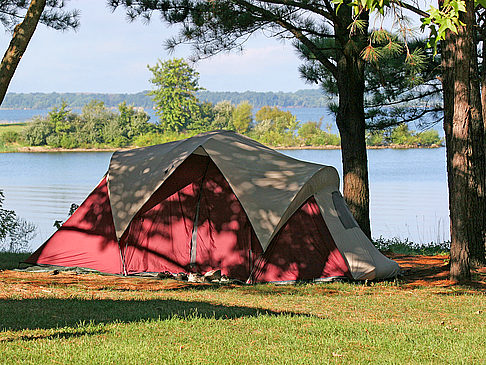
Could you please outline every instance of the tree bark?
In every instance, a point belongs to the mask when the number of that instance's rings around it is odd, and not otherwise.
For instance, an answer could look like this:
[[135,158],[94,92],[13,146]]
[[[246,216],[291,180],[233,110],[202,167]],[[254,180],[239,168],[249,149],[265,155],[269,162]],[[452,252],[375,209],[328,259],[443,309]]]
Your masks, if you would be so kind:
[[[339,102],[336,121],[341,137],[341,148],[343,167],[343,195],[353,215],[365,234],[371,239],[371,229],[369,213],[369,188],[367,155],[365,134],[366,124],[364,109],[364,94],[365,90],[364,71],[364,62],[360,55],[360,45],[364,44],[364,36],[367,32],[367,25],[361,34],[349,36],[349,26],[352,20],[350,7],[342,6],[338,13],[342,23],[334,25],[336,37],[341,46],[337,56],[337,72],[336,76],[339,98]],[[361,17],[367,24],[368,14],[364,11]]]
[[466,0],[466,13],[461,13],[461,19],[465,25],[458,28],[457,35],[449,32],[443,44],[442,56],[444,100],[444,128],[446,136],[448,178],[449,190],[449,202],[451,225],[451,264],[450,275],[452,281],[463,282],[470,280],[470,261],[472,257],[475,264],[484,260],[484,249],[485,201],[484,196],[486,180],[486,160],[484,140],[484,130],[479,85],[479,76],[477,68],[477,53],[473,35],[475,18],[473,0]]
[[29,43],[36,28],[42,13],[46,5],[46,0],[32,0],[30,5],[22,22],[15,27],[11,41],[8,48],[3,57],[0,67],[0,106],[7,92],[8,87],[18,65]]
[[486,139],[482,106],[481,89],[481,83],[478,65],[477,37],[478,31],[477,27],[474,1],[469,1],[466,3],[467,9],[464,20],[466,27],[467,42],[470,47],[469,77],[469,90],[471,109],[470,129],[468,137],[468,143],[470,144],[471,152],[469,159],[471,174],[468,190],[472,204],[469,208],[469,215],[468,224],[471,225],[471,237],[469,241],[470,261],[473,266],[486,266],[486,253],[485,249],[486,241]]

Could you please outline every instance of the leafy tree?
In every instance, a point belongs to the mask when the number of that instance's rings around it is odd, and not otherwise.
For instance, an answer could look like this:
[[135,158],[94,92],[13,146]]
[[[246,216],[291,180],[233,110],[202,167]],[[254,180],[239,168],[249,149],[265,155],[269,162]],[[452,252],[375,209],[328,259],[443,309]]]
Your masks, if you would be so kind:
[[[363,57],[368,57],[368,62],[364,64],[365,82],[365,94],[364,103],[366,123],[366,128],[370,130],[378,130],[414,121],[419,122],[424,127],[430,127],[428,120],[423,117],[433,114],[434,124],[441,119],[442,106],[440,102],[441,85],[437,78],[440,74],[440,59],[430,50],[422,51],[427,42],[418,40],[406,44],[399,37],[381,28],[371,31],[369,46],[373,47],[374,51],[363,52]],[[338,90],[335,79],[328,69],[312,57],[312,53],[303,44],[294,44],[304,62],[299,69],[302,78],[312,84],[319,84],[328,95],[338,95]],[[336,56],[335,41],[331,39],[322,39],[321,43],[325,53],[337,63]],[[412,69],[407,60],[407,52],[416,53],[416,64]],[[335,114],[339,110],[335,102],[330,102],[330,108]]]
[[73,122],[74,116],[65,101],[63,101],[59,107],[55,107],[48,113],[48,117],[51,123],[53,123],[56,134],[62,135],[73,131],[74,127]]
[[117,117],[120,127],[125,130],[122,134],[126,136],[130,140],[139,136],[140,136],[149,131],[151,126],[148,122],[150,118],[147,113],[143,111],[135,109],[134,107],[123,102],[118,105],[118,110],[119,114]]
[[27,250],[29,241],[36,236],[36,229],[37,229],[35,225],[18,217],[14,211],[3,209],[4,196],[3,191],[0,190],[0,248],[9,252],[23,252]]
[[209,102],[198,103],[200,109],[193,116],[191,122],[186,129],[200,133],[205,132],[210,130],[213,123],[215,117],[215,113],[213,104]]
[[199,109],[198,100],[195,93],[201,89],[198,85],[199,74],[182,59],[173,59],[164,62],[160,61],[153,67],[148,67],[154,76],[149,80],[158,88],[147,93],[152,96],[157,109],[156,112],[160,119],[160,124],[163,130],[174,131],[180,132],[186,129],[189,125],[194,115],[197,115]]
[[281,133],[289,132],[293,132],[297,129],[298,123],[295,116],[289,111],[283,111],[277,107],[264,106],[256,112],[255,117],[255,122],[260,123],[265,121],[269,121],[273,129]]
[[235,128],[232,121],[232,118],[235,107],[230,101],[224,100],[226,101],[221,101],[217,103],[214,107],[214,119],[211,125],[211,130],[217,130],[221,129],[234,130]]
[[[3,57],[0,66],[0,105],[4,98],[11,80],[39,22],[47,26],[57,30],[66,30],[70,28],[77,28],[78,24],[78,11],[64,11],[65,2],[61,0],[31,0],[30,2],[26,0],[0,0],[0,23],[8,30],[12,32],[12,38],[8,48]],[[19,19],[23,20],[17,24]]]
[[255,114],[255,125],[253,129],[256,139],[260,140],[261,142],[274,145],[285,146],[295,145],[296,143],[295,133],[297,129],[298,123],[295,116],[290,111],[283,111],[276,107],[264,106]]
[[49,119],[40,117],[35,117],[24,131],[24,138],[27,143],[32,146],[39,146],[47,144],[47,138],[55,132],[54,125]]
[[[112,136],[108,136],[104,126],[110,124],[116,117],[115,113],[107,108],[102,101],[97,100],[93,100],[83,106],[81,114],[77,118],[77,129],[76,134],[81,144],[98,144],[107,141],[112,141]],[[119,133],[116,130],[115,133]]]
[[253,118],[252,113],[252,108],[253,108],[251,104],[245,101],[239,104],[234,110],[232,114],[232,123],[235,129],[239,133],[244,133],[248,131]]

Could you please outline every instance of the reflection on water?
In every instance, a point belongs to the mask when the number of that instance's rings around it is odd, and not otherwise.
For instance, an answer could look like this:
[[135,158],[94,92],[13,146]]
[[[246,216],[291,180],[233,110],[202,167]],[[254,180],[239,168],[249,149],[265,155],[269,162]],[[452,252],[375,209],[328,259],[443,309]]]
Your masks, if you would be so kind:
[[[416,243],[449,240],[449,228],[445,157],[445,148],[438,149],[386,150],[369,150],[369,164],[371,191],[371,215],[373,236],[408,238]],[[20,216],[37,224],[40,232],[31,247],[36,248],[54,232],[53,224],[55,220],[65,219],[71,203],[80,204],[101,179],[107,170],[111,152],[72,153],[22,153],[0,154],[0,189],[3,189],[6,197],[4,208],[15,210]],[[335,166],[342,173],[340,150],[292,150],[282,152],[288,155],[300,159]]]

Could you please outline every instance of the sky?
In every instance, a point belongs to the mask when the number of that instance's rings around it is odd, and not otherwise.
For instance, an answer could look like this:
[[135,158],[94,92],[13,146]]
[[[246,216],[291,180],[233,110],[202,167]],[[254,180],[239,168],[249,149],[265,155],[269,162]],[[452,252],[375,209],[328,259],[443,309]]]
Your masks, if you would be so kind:
[[[165,25],[157,16],[147,25],[139,21],[128,23],[122,8],[113,13],[107,8],[105,0],[72,0],[67,3],[67,8],[81,10],[80,25],[77,31],[60,32],[39,25],[16,71],[9,88],[8,92],[89,92],[112,93],[134,93],[153,88],[149,81],[151,74],[146,65],[154,65],[159,59],[163,61],[175,57],[189,58],[191,51],[188,47],[180,47],[171,55],[164,49],[164,40],[177,33],[177,28]],[[314,87],[299,79],[298,67],[301,63],[291,44],[268,38],[261,34],[251,38],[243,52],[219,55],[195,64],[195,68],[200,74],[200,86],[211,91],[283,91],[288,92]],[[3,51],[7,48],[11,37],[10,33],[4,32],[0,35],[0,46]]]

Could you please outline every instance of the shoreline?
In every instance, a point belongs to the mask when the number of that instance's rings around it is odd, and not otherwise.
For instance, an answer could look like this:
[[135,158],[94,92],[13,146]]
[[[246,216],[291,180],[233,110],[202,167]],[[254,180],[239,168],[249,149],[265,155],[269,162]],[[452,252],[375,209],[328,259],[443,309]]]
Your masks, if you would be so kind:
[[[72,149],[58,148],[53,148],[41,146],[30,146],[28,147],[20,147],[7,151],[0,151],[0,153],[60,153],[71,152],[75,153],[95,152],[109,152],[124,151],[132,149],[141,148],[143,147],[132,146],[120,148],[111,147],[103,148],[76,148]],[[328,145],[324,146],[267,146],[273,149],[285,151],[286,150],[340,150],[341,146],[335,146]],[[390,145],[388,146],[367,146],[367,150],[386,149],[432,149],[444,147],[440,145],[426,146],[402,145]]]

